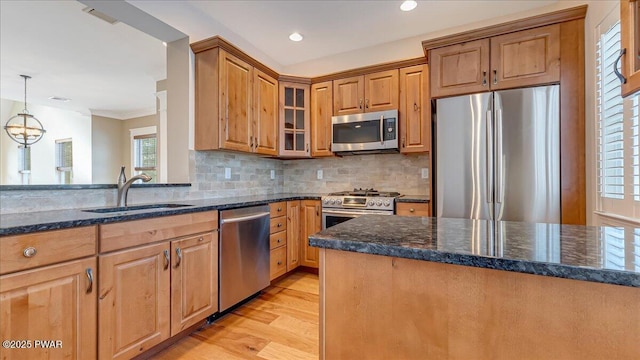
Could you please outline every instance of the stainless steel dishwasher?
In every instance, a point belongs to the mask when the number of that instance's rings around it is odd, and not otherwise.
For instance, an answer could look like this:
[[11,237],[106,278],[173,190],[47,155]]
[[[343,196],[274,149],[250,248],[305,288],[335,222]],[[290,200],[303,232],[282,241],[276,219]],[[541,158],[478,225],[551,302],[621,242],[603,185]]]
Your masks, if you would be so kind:
[[268,205],[264,205],[223,211],[220,214],[219,285],[219,312],[224,311],[270,285],[270,253],[269,236],[270,214]]

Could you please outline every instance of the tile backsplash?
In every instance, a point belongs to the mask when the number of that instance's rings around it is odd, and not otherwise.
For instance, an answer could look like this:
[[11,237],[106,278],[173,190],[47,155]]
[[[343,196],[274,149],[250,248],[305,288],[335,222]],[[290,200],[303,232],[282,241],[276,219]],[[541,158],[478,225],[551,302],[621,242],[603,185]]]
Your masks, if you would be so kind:
[[[404,155],[400,154],[376,154],[374,155],[361,155],[303,160],[290,160],[284,161],[284,192],[300,192],[323,193],[350,190],[354,188],[374,188],[381,191],[396,191],[402,194],[419,195],[429,195],[429,180],[421,178],[421,168],[429,168],[429,158],[427,154]],[[318,170],[322,170],[322,179],[318,179]]]
[[[128,200],[129,204],[135,204],[196,199],[268,194],[285,192],[298,193],[324,193],[348,190],[355,188],[375,188],[382,191],[397,191],[404,194],[419,195],[429,195],[429,180],[421,178],[421,168],[428,168],[429,159],[427,154],[408,155],[392,154],[363,155],[328,158],[297,160],[284,160],[264,158],[255,155],[216,151],[190,151],[190,171],[191,187],[130,188]],[[0,214],[109,206],[115,206],[117,189],[82,189],[78,190],[9,190],[0,192]],[[225,178],[225,168],[230,170],[230,179]],[[318,170],[322,170],[322,179],[317,179]],[[274,179],[270,178],[273,169]]]

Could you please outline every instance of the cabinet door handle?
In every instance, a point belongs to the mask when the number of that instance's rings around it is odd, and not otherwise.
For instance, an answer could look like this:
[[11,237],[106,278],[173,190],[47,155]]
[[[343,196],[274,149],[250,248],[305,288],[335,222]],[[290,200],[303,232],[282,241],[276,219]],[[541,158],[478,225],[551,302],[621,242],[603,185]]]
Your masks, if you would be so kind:
[[309,150],[309,143],[307,143],[306,146],[306,151],[308,154]]
[[176,249],[177,258],[176,267],[180,266],[182,258],[182,252],[180,248],[178,246]]
[[320,216],[319,212],[319,208],[316,204],[315,209],[316,207],[316,216]]
[[497,71],[495,68],[493,71],[493,84],[496,85],[498,83],[497,78]]
[[620,50],[620,52],[613,65],[613,70],[615,74],[618,78],[622,84],[626,84],[627,80],[625,76],[618,71],[618,63],[622,57],[626,54],[626,48],[624,48]]
[[365,102],[365,108],[368,109],[369,109],[369,99],[366,99]]
[[402,148],[405,148],[405,137],[402,137]]
[[36,248],[32,247],[26,247],[23,252],[23,256],[29,258],[34,257],[37,253],[37,252]]
[[483,86],[487,86],[487,77],[486,79],[487,72],[485,71],[483,71],[482,87]]
[[254,143],[253,136],[251,136],[250,139],[250,148],[253,149],[254,147]]
[[363,103],[363,99],[360,99],[359,102],[359,109],[362,110]]
[[87,268],[86,271],[86,275],[88,279],[89,283],[87,289],[86,288],[86,293],[91,293],[92,291],[94,279],[93,278],[93,272],[91,268]]
[[282,265],[282,261],[277,261],[277,265]]
[[418,107],[417,103],[414,102],[414,111],[419,111],[420,108]]
[[165,250],[163,251],[165,259],[165,264],[164,269],[167,270],[169,266],[170,263],[169,250]]

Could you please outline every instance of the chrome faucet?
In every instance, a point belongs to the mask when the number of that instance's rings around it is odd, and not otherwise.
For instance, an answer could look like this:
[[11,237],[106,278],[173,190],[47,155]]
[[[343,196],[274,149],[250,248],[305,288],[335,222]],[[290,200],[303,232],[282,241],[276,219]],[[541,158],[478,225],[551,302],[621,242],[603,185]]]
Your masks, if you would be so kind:
[[118,178],[118,182],[117,184],[118,188],[117,203],[117,207],[127,206],[127,199],[128,191],[133,182],[140,180],[144,182],[148,182],[153,178],[143,173],[132,177],[127,182],[125,174],[125,167],[122,165],[120,174]]

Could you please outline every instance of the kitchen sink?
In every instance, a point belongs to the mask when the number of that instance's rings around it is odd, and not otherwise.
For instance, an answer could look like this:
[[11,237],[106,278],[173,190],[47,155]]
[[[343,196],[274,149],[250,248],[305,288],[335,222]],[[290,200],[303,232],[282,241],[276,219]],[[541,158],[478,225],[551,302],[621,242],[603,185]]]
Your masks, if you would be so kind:
[[169,209],[187,207],[194,205],[180,204],[150,204],[148,205],[138,205],[123,207],[116,207],[102,208],[81,210],[85,212],[100,213],[112,214],[110,213],[127,213],[137,211],[149,210],[156,209]]

